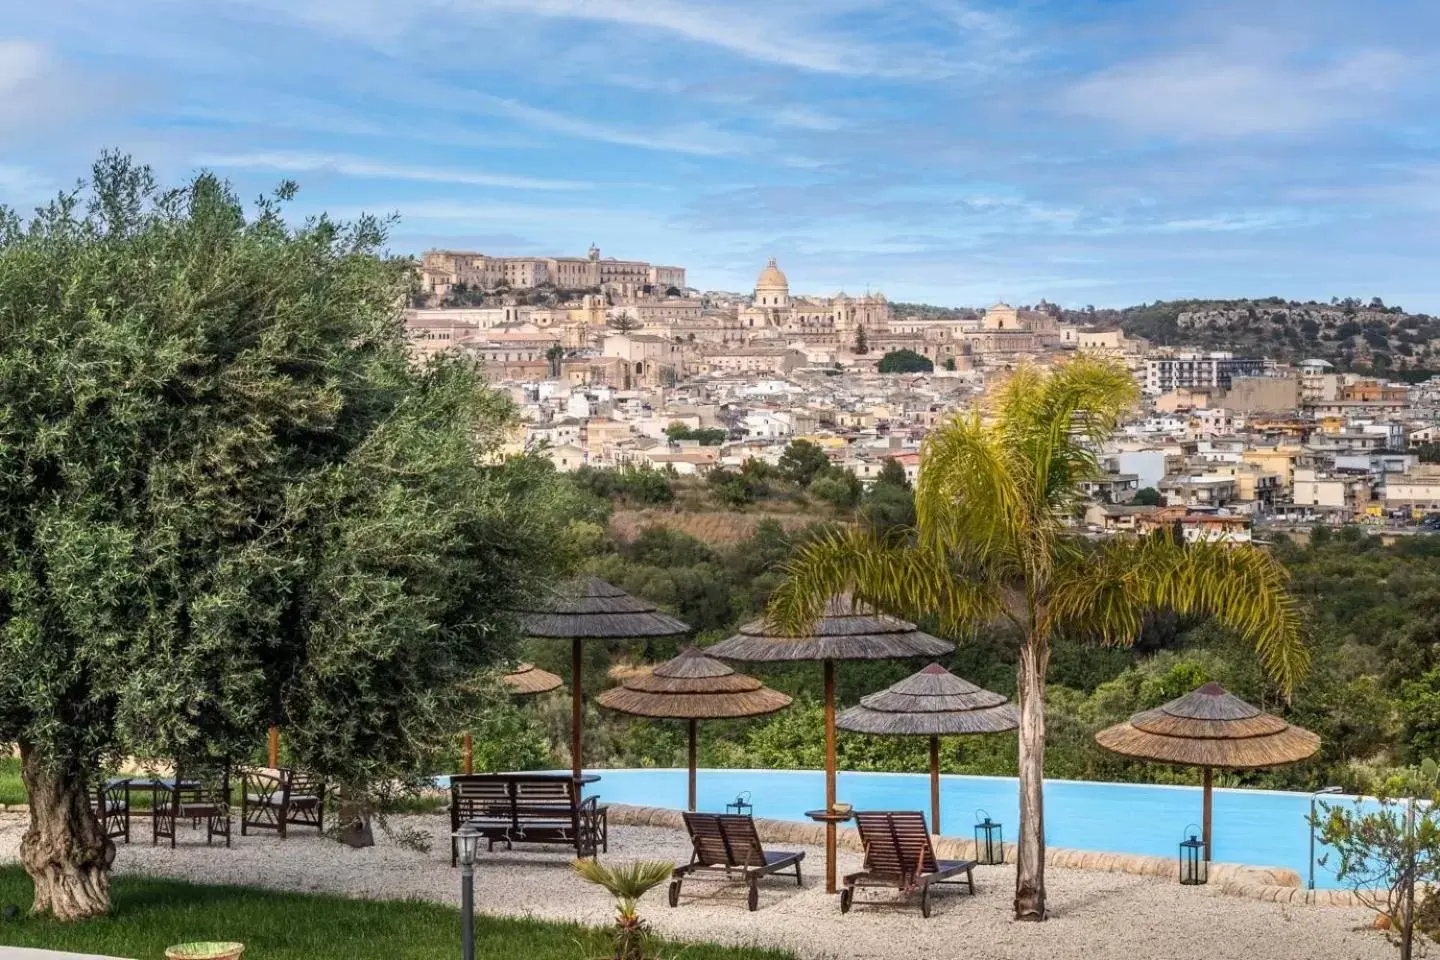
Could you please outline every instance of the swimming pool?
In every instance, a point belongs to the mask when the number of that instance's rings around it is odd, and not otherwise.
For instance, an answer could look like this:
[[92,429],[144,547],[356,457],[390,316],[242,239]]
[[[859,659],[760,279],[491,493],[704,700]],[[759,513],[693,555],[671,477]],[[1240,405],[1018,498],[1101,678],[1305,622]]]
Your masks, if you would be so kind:
[[[1059,847],[1175,857],[1187,826],[1200,822],[1202,793],[1198,787],[1050,780],[1045,787],[1047,843]],[[1214,791],[1213,860],[1290,868],[1307,878],[1310,795],[1291,792],[1218,788]],[[698,809],[719,812],[742,791],[750,791],[754,816],[801,821],[805,810],[823,806],[824,782],[822,771],[723,770],[703,769],[698,774]],[[1017,782],[1011,778],[946,775],[941,778],[942,834],[971,838],[977,808],[1003,823],[1006,842],[1015,841],[1018,818]],[[686,801],[685,769],[594,769],[603,779],[589,789],[608,802],[684,809]],[[914,809],[929,812],[929,775],[841,772],[838,776],[837,798],[859,809]],[[1316,887],[1336,888],[1334,854],[1327,865],[1315,867]],[[1347,802],[1353,798],[1324,797],[1331,802]],[[1317,858],[1326,851],[1317,841]]]

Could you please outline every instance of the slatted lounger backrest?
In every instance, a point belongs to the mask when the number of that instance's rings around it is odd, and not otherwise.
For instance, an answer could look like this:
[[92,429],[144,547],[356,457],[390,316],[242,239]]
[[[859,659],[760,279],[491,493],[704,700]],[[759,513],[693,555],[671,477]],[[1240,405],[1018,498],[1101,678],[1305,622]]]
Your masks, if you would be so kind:
[[683,817],[693,845],[695,863],[706,866],[732,866],[736,863],[731,856],[729,846],[720,824],[721,815],[706,813],[684,812]]
[[765,854],[752,817],[738,814],[717,815],[721,832],[724,837],[732,859],[732,864],[754,867],[765,866]]
[[865,851],[867,869],[873,874],[902,886],[913,880],[917,872],[924,873],[936,872],[937,867],[923,814],[912,811],[892,812],[856,812],[856,822]]
[[890,813],[891,826],[896,842],[909,869],[925,874],[937,872],[938,867],[923,812],[914,811],[901,811]]

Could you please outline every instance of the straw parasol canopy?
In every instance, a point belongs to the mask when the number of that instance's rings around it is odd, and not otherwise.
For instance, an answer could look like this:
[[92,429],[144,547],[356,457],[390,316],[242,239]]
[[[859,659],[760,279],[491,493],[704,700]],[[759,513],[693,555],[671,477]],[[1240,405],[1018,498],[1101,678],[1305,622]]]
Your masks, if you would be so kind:
[[1212,769],[1259,769],[1294,763],[1312,756],[1319,748],[1319,736],[1265,712],[1225,691],[1218,683],[1209,683],[1158,708],[1138,713],[1125,722],[1100,731],[1095,738],[1100,746],[1125,756],[1148,761],[1204,768],[1203,828],[1206,860],[1211,856]]
[[561,587],[551,596],[520,612],[526,635],[541,638],[613,640],[677,636],[690,632],[689,625],[660,612],[654,604],[631,596],[608,582],[591,577],[573,581]]
[[603,707],[638,716],[659,719],[680,719],[688,721],[689,809],[696,809],[697,743],[697,720],[706,719],[743,718],[770,714],[789,706],[793,698],[765,686],[757,679],[737,673],[730,666],[709,657],[692,645],[674,659],[648,670],[632,672],[621,685],[600,695],[598,702]]
[[807,634],[787,635],[771,630],[762,618],[741,626],[737,634],[708,649],[713,656],[732,660],[760,662],[890,659],[941,655],[953,651],[953,644],[922,632],[912,623],[857,607],[848,598],[836,597],[830,600],[823,615]]
[[569,582],[556,590],[554,594],[519,612],[525,632],[531,637],[567,639],[572,640],[572,729],[571,733],[572,773],[578,780],[582,770],[582,727],[583,705],[582,676],[582,642],[586,640],[619,640],[678,636],[689,632],[689,626],[679,620],[659,612],[654,604],[632,597],[606,581],[589,577]]
[[1016,729],[1019,723],[1019,710],[1002,695],[983,689],[951,673],[939,664],[932,663],[921,671],[882,691],[867,696],[836,719],[836,727],[847,731],[886,736],[927,736],[930,746],[931,808],[932,831],[941,833],[939,791],[939,736],[998,733]]
[[503,675],[501,680],[512,694],[521,696],[536,695],[552,691],[560,687],[563,682],[559,676],[536,667],[532,664],[520,664],[516,669]]
[[[743,625],[737,634],[706,650],[711,656],[729,660],[757,662],[822,661],[824,669],[826,757],[826,811],[832,811],[836,800],[835,669],[836,660],[865,660],[939,656],[953,651],[953,644],[920,631],[914,624],[869,610],[845,596],[835,596],[827,603],[824,613],[808,632],[796,636],[771,629],[762,618]],[[828,894],[836,891],[835,821],[826,821],[826,887]]]

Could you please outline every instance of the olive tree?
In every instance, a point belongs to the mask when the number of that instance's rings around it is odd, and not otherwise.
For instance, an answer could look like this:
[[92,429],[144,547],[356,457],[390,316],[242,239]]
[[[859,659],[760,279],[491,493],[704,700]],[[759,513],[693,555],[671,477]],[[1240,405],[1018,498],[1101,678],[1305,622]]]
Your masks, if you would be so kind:
[[512,408],[461,358],[411,363],[400,313],[412,266],[383,254],[386,223],[368,218],[342,224],[320,216],[292,226],[281,214],[295,188],[287,183],[248,212],[225,184],[204,173],[169,191],[123,156],[105,155],[87,182],[24,219],[0,208],[0,742],[17,742],[32,810],[20,857],[35,886],[34,910],[66,919],[108,909],[108,871],[115,851],[92,816],[87,793],[98,777],[127,758],[241,757],[254,750],[268,723],[284,724],[293,761],[329,778],[352,803],[414,773],[450,731],[475,676],[506,653],[516,627],[508,616],[564,559],[554,547],[553,473],[493,456],[511,423]]

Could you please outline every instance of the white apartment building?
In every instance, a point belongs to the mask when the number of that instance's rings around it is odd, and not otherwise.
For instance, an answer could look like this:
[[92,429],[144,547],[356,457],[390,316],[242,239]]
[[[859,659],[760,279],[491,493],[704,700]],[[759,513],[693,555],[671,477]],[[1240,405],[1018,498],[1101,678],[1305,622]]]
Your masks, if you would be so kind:
[[1206,389],[1229,390],[1234,377],[1274,376],[1276,362],[1267,358],[1236,357],[1226,352],[1181,353],[1170,356],[1146,358],[1145,393],[1155,396],[1178,389]]

